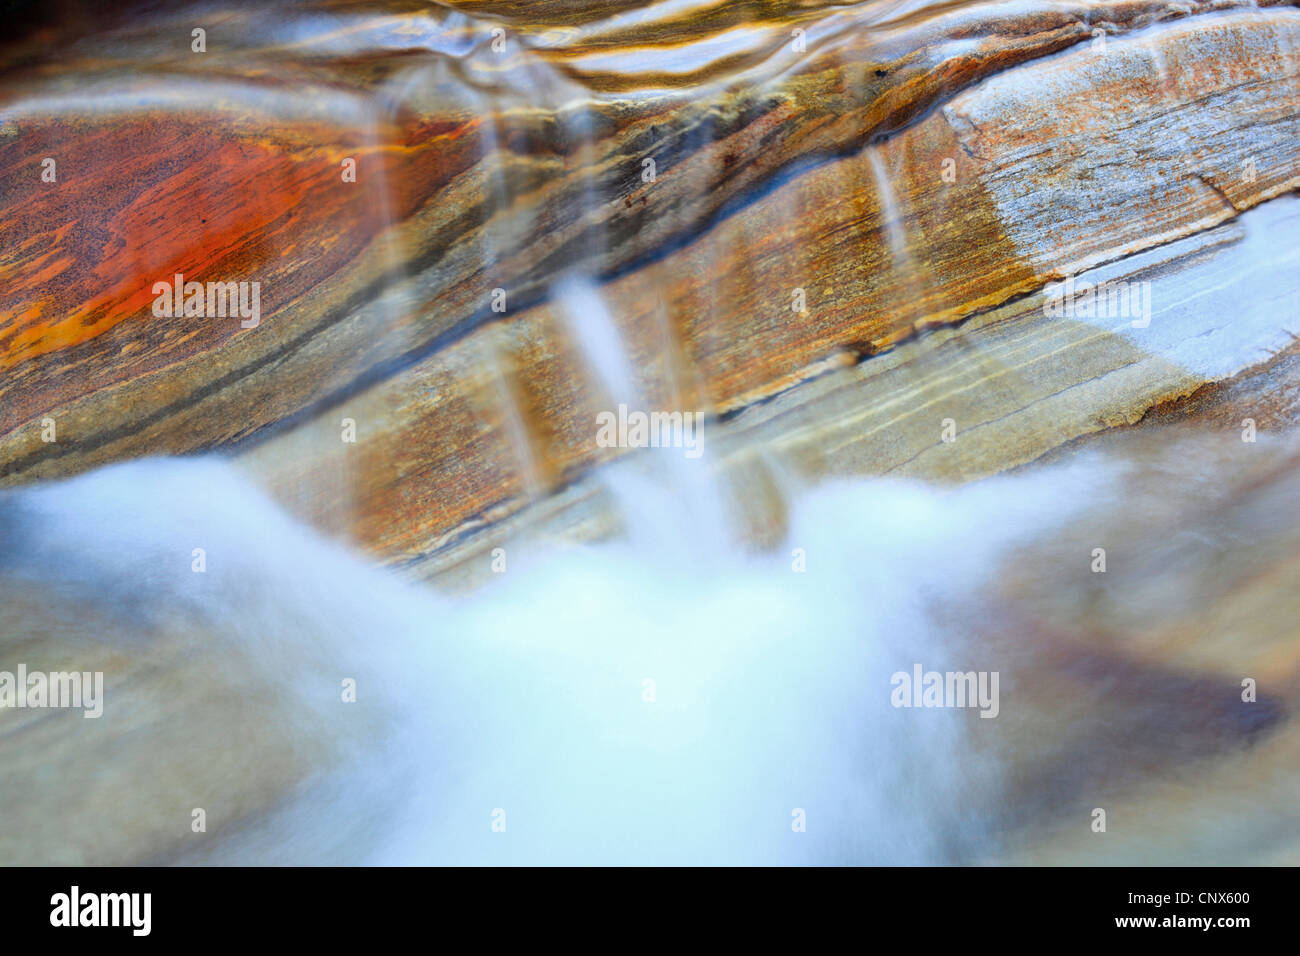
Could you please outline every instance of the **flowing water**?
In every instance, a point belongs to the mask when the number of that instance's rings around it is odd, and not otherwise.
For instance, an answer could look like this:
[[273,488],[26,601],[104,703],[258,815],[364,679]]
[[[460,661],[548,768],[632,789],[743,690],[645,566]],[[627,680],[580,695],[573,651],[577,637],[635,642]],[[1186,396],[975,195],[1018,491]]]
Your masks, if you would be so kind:
[[[1283,729],[1300,675],[1282,641],[1295,541],[1296,451],[1286,439],[1264,436],[1246,467],[1239,441],[1154,430],[1097,449],[964,485],[880,479],[814,481],[767,464],[762,440],[727,437],[727,452],[770,467],[774,518],[762,547],[736,530],[733,506],[770,494],[674,447],[635,450],[580,476],[617,517],[614,530],[582,545],[521,531],[472,560],[490,568],[473,589],[418,584],[334,535],[356,517],[342,506],[308,525],[253,480],[239,453],[147,458],[4,491],[0,499],[0,668],[104,671],[103,717],[86,720],[79,711],[8,711],[0,728],[0,862],[363,863],[759,863],[1234,862],[1239,854],[1261,856],[1293,826],[1300,765]],[[597,128],[607,119],[550,44],[601,34],[596,26],[531,38],[538,59],[498,75],[461,12],[408,18],[404,35],[430,57],[387,73],[375,97],[390,108],[455,87],[474,110],[484,198],[475,272],[502,284],[529,244],[565,237],[519,285],[555,308],[597,407],[647,407],[652,383],[605,286],[636,258],[620,249]],[[484,313],[473,320],[527,512],[555,492],[534,449],[509,319]],[[881,259],[904,278],[897,308],[924,298],[926,281],[909,250],[909,205],[881,144],[864,144]],[[730,55],[765,81],[785,70],[789,32],[784,24],[671,49],[668,86],[694,69],[706,91]],[[427,344],[401,319],[419,277],[396,238],[386,245],[385,298],[374,339],[395,335],[393,369],[409,367]],[[920,17],[929,4],[857,4],[810,24],[812,40],[849,44],[852,30]],[[1231,583],[1261,596],[1212,635],[1196,629]],[[931,696],[908,682],[925,673],[971,675],[978,697]],[[573,184],[552,206],[517,155],[547,153],[547,175]],[[629,80],[645,51],[615,51],[582,66]],[[298,42],[322,44],[339,22],[299,22]],[[685,371],[664,361],[677,411],[692,391]],[[1158,95],[1177,86],[1157,46],[1149,48]],[[703,243],[701,255],[743,271],[746,259]],[[679,133],[712,147],[715,116]],[[341,31],[330,52],[383,44]],[[705,357],[722,334],[693,313]],[[745,275],[716,274],[712,309]],[[663,351],[683,350],[679,325],[663,320]],[[1242,700],[1242,679],[1268,675],[1258,700]],[[708,450],[726,429],[715,416],[699,436]],[[999,389],[1019,388],[1016,368],[998,369]],[[1094,829],[1096,809],[1113,810],[1111,833]],[[1096,570],[1099,541],[1115,563]],[[315,488],[360,478],[330,473]],[[554,109],[553,131],[530,114]]]
[[[6,859],[62,859],[88,831],[149,831],[158,858],[185,862],[756,863],[919,863],[996,861],[1059,823],[1087,835],[1089,809],[1115,782],[1244,747],[1278,721],[1277,701],[1260,703],[1250,722],[1203,701],[1204,690],[1142,664],[1052,658],[1052,634],[1018,630],[997,596],[1008,570],[1050,590],[1053,581],[1018,559],[1020,549],[1050,540],[1090,508],[1150,514],[1154,496],[1196,498],[1191,489],[1135,485],[1132,462],[1095,455],[1071,464],[948,490],[891,480],[831,485],[797,495],[786,542],[763,555],[721,545],[650,461],[608,476],[630,520],[616,541],[574,549],[511,548],[503,571],[480,589],[454,597],[402,582],[296,522],[220,459],[143,460],[12,493],[3,498],[3,590],[28,608],[10,627],[9,650],[26,651],[33,670],[50,658],[32,635],[62,631],[61,659],[108,661],[102,719],[53,712],[42,732],[57,743],[36,751],[11,733],[1,798],[20,815],[0,845]],[[924,670],[998,672],[997,696],[980,709],[896,707],[896,674]],[[1164,581],[1177,592],[1225,553],[1200,537]],[[1254,839],[1255,816],[1220,820],[1223,839],[1191,856],[1215,860]],[[192,807],[205,807],[219,834],[205,842],[182,837]],[[1127,736],[1147,734],[1164,753],[1133,753]],[[1208,809],[1185,797],[1180,808],[1212,819],[1220,804],[1210,795]],[[49,779],[83,779],[82,793],[51,792]],[[174,736],[134,737],[155,720],[167,723]],[[1057,760],[1088,763],[1091,774],[1074,779]],[[1186,859],[1178,845],[1156,845],[1155,858]],[[1225,674],[1218,691],[1231,701],[1237,677]],[[206,571],[193,571],[192,550],[204,547]],[[355,680],[356,702],[342,702],[346,680]],[[1068,686],[1073,707],[1052,699]]]
[[[966,752],[963,737],[980,728],[956,710],[916,714],[890,707],[890,675],[921,660],[928,669],[969,661],[927,605],[940,593],[943,607],[959,607],[1016,537],[1063,519],[1058,499],[1080,476],[1023,481],[1012,497],[996,486],[949,494],[893,483],[822,490],[803,501],[790,536],[808,554],[808,571],[794,572],[787,552],[760,557],[728,552],[682,515],[674,493],[630,479],[621,500],[636,503],[625,540],[579,551],[522,557],[481,591],[450,599],[399,582],[291,521],[232,470],[217,461],[158,461],[121,465],[6,500],[6,572],[55,597],[65,589],[132,624],[114,635],[125,652],[150,655],[150,631],[162,616],[185,630],[211,678],[236,685],[232,708],[251,690],[270,695],[277,714],[356,709],[383,714],[379,730],[340,730],[340,716],[315,717],[390,799],[359,812],[383,811],[387,839],[356,857],[400,862],[932,862],[987,850],[988,835],[961,825],[962,811],[987,814],[993,769]],[[307,851],[322,833],[347,827],[348,803],[315,805],[310,795],[256,851],[273,857]],[[130,684],[108,679],[105,714],[146,704]],[[302,715],[264,728],[269,736],[301,732]],[[340,681],[358,678],[358,704],[339,702]],[[195,541],[206,546],[207,573],[190,570]],[[506,812],[507,834],[489,828],[496,808]],[[791,830],[796,810],[807,813],[807,833]],[[204,689],[182,684],[174,692],[204,698]],[[141,778],[137,797],[153,789]]]

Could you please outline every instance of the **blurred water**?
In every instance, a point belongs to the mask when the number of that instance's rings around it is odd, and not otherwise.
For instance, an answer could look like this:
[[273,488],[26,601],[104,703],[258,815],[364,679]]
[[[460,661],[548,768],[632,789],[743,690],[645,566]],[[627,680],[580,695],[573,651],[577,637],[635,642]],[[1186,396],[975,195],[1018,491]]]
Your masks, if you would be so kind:
[[[1137,786],[1146,771],[1232,751],[1281,720],[1275,700],[1244,716],[1231,710],[1239,673],[1190,679],[1171,650],[1167,669],[1089,643],[1093,634],[1019,634],[1006,625],[1005,569],[1018,569],[1023,604],[1052,589],[1046,566],[1016,565],[1019,548],[1043,544],[1090,507],[1138,517],[1161,507],[1203,521],[1202,491],[1128,481],[1128,462],[1097,457],[955,488],[882,480],[790,489],[784,540],[760,554],[731,540],[724,494],[708,466],[670,449],[633,454],[593,476],[620,514],[619,538],[565,551],[509,541],[502,570],[476,591],[453,596],[407,583],[294,519],[218,457],[139,461],[6,493],[0,500],[0,671],[37,652],[70,669],[91,650],[107,669],[105,717],[0,734],[0,804],[20,821],[0,836],[0,863],[76,858],[109,830],[120,835],[119,859],[212,862],[651,864],[988,862],[1017,849],[1021,831],[1063,825],[1085,834],[1095,786]],[[609,248],[595,127],[599,119],[545,61],[522,66],[520,88],[476,100],[487,198],[481,269],[505,285],[511,253],[538,233],[526,183],[512,179],[511,143],[530,129],[501,105],[565,105],[572,114],[564,133],[581,176],[577,220],[593,224],[573,246],[574,268],[597,272]],[[647,402],[646,385],[597,284],[577,272],[537,279],[566,318],[590,374],[612,406]],[[1170,620],[1232,537],[1197,531],[1169,564],[1156,543],[1132,547],[1121,567],[1148,569],[1130,613]],[[999,718],[984,721],[975,710],[894,707],[893,675],[924,670],[1000,673]],[[511,385],[510,327],[492,327],[485,359],[530,501],[547,494]],[[899,308],[920,298],[921,277],[908,249],[908,205],[878,144],[868,154],[890,255],[905,277]],[[1216,821],[1225,841],[1197,851],[1217,861],[1239,840],[1266,844],[1277,804]],[[404,44],[462,56],[460,14],[443,14],[447,30],[416,16]],[[330,55],[393,38],[333,36],[325,18],[300,22],[287,36]],[[384,89],[389,102],[434,88],[447,67],[435,59],[395,73]],[[1086,565],[1093,539],[1083,539],[1068,589],[1086,609],[1106,601]],[[192,840],[182,824],[200,801],[213,816],[211,839]],[[1201,335],[1197,348],[1224,378],[1231,349]],[[863,24],[909,15],[927,4],[878,4]],[[1214,486],[1221,476],[1192,456],[1179,476]],[[151,724],[175,721],[187,746],[159,743]],[[1262,602],[1251,615],[1267,631],[1285,610]],[[1154,44],[1151,61],[1163,96],[1171,77]],[[1185,334],[1177,322],[1157,323],[1145,340]],[[1258,513],[1229,526],[1267,535]],[[701,45],[681,51],[707,63],[720,49]],[[253,732],[232,730],[244,712],[260,715]],[[1051,697],[1059,686],[1077,694],[1073,710]],[[388,246],[389,273],[400,274],[399,249]],[[356,681],[356,704],[341,698],[344,682]],[[386,330],[399,310],[385,307],[377,332]]]
[[[787,546],[762,557],[720,547],[706,526],[648,500],[645,482],[628,475],[621,501],[647,506],[657,521],[609,544],[559,553],[524,552],[485,588],[455,599],[405,585],[291,520],[229,467],[214,459],[142,461],[12,493],[3,501],[4,579],[88,599],[140,627],[103,636],[129,654],[149,655],[148,629],[162,622],[180,623],[213,682],[230,680],[269,695],[283,722],[265,727],[265,735],[326,736],[349,774],[363,770],[378,795],[360,807],[336,795],[324,803],[305,796],[251,848],[235,840],[210,851],[218,861],[301,853],[352,818],[386,807],[352,861],[507,863],[933,862],[976,858],[992,849],[977,820],[995,797],[996,767],[967,737],[984,729],[971,711],[894,709],[889,675],[913,667],[969,670],[989,663],[951,622],[1010,545],[1065,519],[1092,477],[1077,470],[942,491],[894,481],[824,488],[797,503]],[[105,733],[126,709],[148,708],[159,689],[107,675]],[[340,675],[358,679],[359,704],[340,702]],[[134,782],[141,802],[158,803],[154,781]],[[350,721],[351,705],[383,717],[362,727]],[[196,542],[206,549],[207,571],[190,570]],[[489,827],[498,807],[507,814],[505,834]],[[28,782],[18,792],[38,802],[41,786]],[[806,833],[791,829],[799,810],[806,815]],[[206,689],[189,685],[175,691],[200,698]],[[796,547],[807,570],[793,570]]]

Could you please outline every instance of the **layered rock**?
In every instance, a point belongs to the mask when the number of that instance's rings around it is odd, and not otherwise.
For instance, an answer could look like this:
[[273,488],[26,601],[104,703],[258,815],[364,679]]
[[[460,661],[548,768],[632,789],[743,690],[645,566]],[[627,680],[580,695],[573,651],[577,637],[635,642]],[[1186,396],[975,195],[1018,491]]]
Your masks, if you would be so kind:
[[[133,456],[227,447],[317,523],[349,534],[385,561],[446,563],[452,542],[487,542],[475,532],[567,488],[612,454],[594,442],[594,416],[617,400],[583,351],[556,283],[571,272],[591,277],[630,358],[642,404],[708,413],[717,449],[756,429],[794,455],[782,468],[977,476],[1030,460],[1069,440],[1241,372],[1289,342],[1285,309],[1227,333],[1225,360],[1185,368],[1175,344],[1204,330],[1160,311],[1200,276],[1155,289],[1153,327],[1141,333],[1033,319],[1044,284],[1112,261],[1115,278],[1228,257],[1249,230],[1206,232],[1299,184],[1297,11],[1286,5],[1120,3],[1036,11],[980,3],[951,9],[766,5],[743,16],[725,7],[597,14],[560,5],[471,5],[432,14],[397,6],[324,21],[238,11],[211,19],[205,53],[195,53],[183,18],[78,40],[67,58],[10,55],[1,158],[11,182],[5,241],[3,481],[11,485]],[[955,395],[907,392],[964,341],[999,348],[1006,333],[1047,358],[1074,340],[1089,374],[1063,417],[1011,440]],[[179,273],[188,280],[261,282],[258,327],[223,318],[155,318],[152,286]],[[843,445],[828,437],[802,453],[790,406],[814,404],[815,431],[854,428],[818,396],[845,384],[858,408],[876,403],[866,385],[889,371],[891,400],[913,406],[906,418]],[[1051,418],[1051,380],[1020,364],[992,376],[989,360],[969,378],[993,418],[999,399]],[[1270,282],[1294,274],[1273,236],[1294,234],[1285,206],[1262,216]],[[950,455],[935,436],[948,416],[968,438]],[[57,182],[41,182],[45,154],[57,161]],[[356,422],[357,444],[340,442],[344,418]],[[159,64],[151,76],[127,67],[142,56]],[[951,326],[959,336],[916,336]]]
[[[1226,793],[1249,809],[1251,860],[1293,861],[1297,567],[1295,452],[1280,440],[1300,410],[1300,151],[1300,12],[1288,3],[834,4],[408,3],[151,14],[144,28],[127,16],[90,32],[74,18],[44,27],[0,58],[0,365],[0,483],[13,489],[127,458],[218,449],[299,515],[413,575],[449,585],[487,575],[490,548],[611,534],[621,519],[607,476],[639,452],[599,444],[595,417],[620,405],[706,413],[702,470],[729,494],[733,532],[758,548],[787,540],[787,491],[829,476],[883,475],[959,482],[1100,450],[1127,464],[1138,495],[1098,487],[1095,505],[1000,565],[975,607],[985,647],[1029,675],[995,742],[1013,754],[999,794],[981,794],[980,820],[1007,837],[995,862],[1220,861],[1237,850],[1200,833]],[[322,720],[254,673],[269,632],[312,666],[327,658],[292,642],[322,632],[369,652],[369,613],[393,595],[378,584],[363,611],[323,588],[302,594],[280,552],[248,581],[227,566],[225,599],[251,617],[190,615],[196,577],[153,537],[138,496],[123,495],[138,510],[92,556],[71,526],[52,556],[39,529],[17,533],[0,513],[0,592],[11,618],[7,646],[35,665],[107,670],[136,716],[84,735],[36,721],[5,737],[8,765],[34,755],[66,769],[92,745],[113,758],[90,791],[41,788],[41,774],[11,775],[4,786],[23,816],[0,853],[18,859],[39,844],[54,862],[172,860],[198,851],[176,824],[199,799],[214,808],[215,847],[265,848],[286,802],[351,745],[382,736],[384,725]],[[259,318],[154,315],[154,285],[184,280],[261,283]],[[1064,281],[1125,290],[1124,308],[1059,306]],[[124,593],[138,576],[154,599],[104,607],[79,560]],[[1124,823],[1125,840],[1100,844],[1081,822],[1099,800]],[[1256,711],[1236,706],[1243,676],[1262,687]],[[33,592],[26,560],[35,554],[54,592]],[[1095,547],[1108,550],[1109,573],[1083,572]],[[114,573],[114,540],[141,548]],[[199,479],[159,505],[180,512]],[[1200,435],[1174,440],[1163,427],[1190,423]],[[216,507],[204,533],[236,523]],[[371,834],[339,834],[349,850]],[[227,554],[256,550],[247,534]]]

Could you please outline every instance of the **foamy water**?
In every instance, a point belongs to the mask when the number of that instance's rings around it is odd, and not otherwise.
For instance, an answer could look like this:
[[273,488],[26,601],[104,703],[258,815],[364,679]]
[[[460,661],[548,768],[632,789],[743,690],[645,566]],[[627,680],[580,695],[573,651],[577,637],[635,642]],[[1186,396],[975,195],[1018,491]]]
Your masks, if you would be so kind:
[[[208,842],[203,860],[292,859],[355,828],[334,862],[437,863],[919,863],[978,859],[995,848],[985,827],[999,788],[997,758],[970,736],[993,731],[970,710],[900,710],[890,705],[890,675],[918,664],[941,670],[998,669],[973,641],[962,616],[1009,548],[1064,521],[1097,485],[1095,465],[990,481],[951,491],[883,480],[822,488],[797,500],[786,545],[759,557],[723,546],[673,502],[674,487],[612,471],[625,510],[636,511],[621,541],[573,550],[507,549],[507,570],[467,597],[448,597],[400,581],[293,520],[219,459],[141,461],[11,493],[3,503],[4,575],[58,593],[89,595],[127,620],[184,622],[215,679],[256,670],[285,717],[264,733],[327,737],[338,757],[255,833]],[[119,709],[149,707],[147,688],[118,685],[108,675],[105,722]],[[144,636],[113,634],[128,654],[149,654]],[[341,703],[340,681],[357,680],[358,703]],[[192,549],[202,546],[208,570],[192,571]]]

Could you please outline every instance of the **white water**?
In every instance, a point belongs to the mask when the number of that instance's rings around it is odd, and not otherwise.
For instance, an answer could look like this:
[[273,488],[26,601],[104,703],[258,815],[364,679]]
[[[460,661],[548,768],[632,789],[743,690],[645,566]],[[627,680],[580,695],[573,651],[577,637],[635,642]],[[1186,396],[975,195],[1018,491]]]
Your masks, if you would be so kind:
[[[998,669],[963,633],[963,609],[1018,538],[1051,528],[1096,489],[1096,472],[1079,467],[941,491],[913,484],[874,482],[825,488],[798,501],[787,546],[760,558],[721,548],[686,518],[671,527],[670,487],[657,508],[631,483],[621,500],[657,516],[652,528],[632,520],[626,541],[526,559],[512,552],[508,570],[468,597],[453,598],[404,584],[290,519],[228,466],[216,459],[142,461],[12,493],[0,501],[1,573],[56,594],[76,593],[140,622],[140,632],[113,635],[125,654],[148,654],[147,628],[160,620],[185,622],[213,673],[269,676],[285,717],[265,734],[327,735],[340,761],[262,830],[209,843],[203,859],[298,861],[348,828],[362,833],[328,862],[621,863],[933,862],[979,858],[990,849],[978,819],[996,798],[997,769],[969,746],[988,724],[970,711],[893,709],[889,676],[918,662],[935,669]],[[108,675],[105,725],[119,712],[151,706],[140,687],[116,686]],[[340,702],[340,679],[358,679],[358,703]],[[191,549],[206,548],[207,573],[191,572]],[[380,719],[362,731],[349,706]],[[792,571],[792,549],[806,553],[807,571]],[[807,832],[791,830],[796,808],[806,812]],[[490,829],[497,808],[506,812],[506,832]],[[151,780],[139,780],[141,801],[150,799]]]
[[914,271],[907,245],[902,216],[881,153],[881,146],[868,147],[868,156],[876,185],[889,246],[894,260],[894,264],[900,275],[911,275]]

